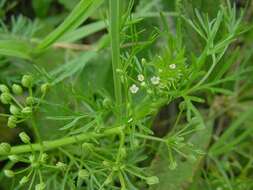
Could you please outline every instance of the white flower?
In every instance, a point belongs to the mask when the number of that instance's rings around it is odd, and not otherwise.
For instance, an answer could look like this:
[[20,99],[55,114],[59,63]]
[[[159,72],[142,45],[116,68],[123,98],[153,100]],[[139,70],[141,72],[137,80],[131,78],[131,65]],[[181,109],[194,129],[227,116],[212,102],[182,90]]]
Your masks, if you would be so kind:
[[140,82],[144,81],[145,77],[141,74],[140,73],[137,77]]
[[176,64],[171,64],[169,65],[170,69],[175,69],[176,68]]
[[138,92],[139,88],[134,84],[130,87],[130,92],[134,94],[136,94]]
[[160,78],[155,76],[154,75],[151,79],[151,83],[154,85],[158,85],[160,81]]

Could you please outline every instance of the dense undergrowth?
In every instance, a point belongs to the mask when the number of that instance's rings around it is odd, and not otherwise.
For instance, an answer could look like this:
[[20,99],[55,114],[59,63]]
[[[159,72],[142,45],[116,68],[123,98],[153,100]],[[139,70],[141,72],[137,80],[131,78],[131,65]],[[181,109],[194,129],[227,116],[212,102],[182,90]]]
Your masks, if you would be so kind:
[[252,44],[253,34],[252,29],[253,1],[199,0],[71,0],[50,0],[14,1],[1,0],[0,53],[0,176],[0,189],[7,190],[30,189],[41,190],[87,190],[146,190],[253,190],[253,150],[252,146],[253,134],[252,118],[253,114],[252,102],[253,96]]

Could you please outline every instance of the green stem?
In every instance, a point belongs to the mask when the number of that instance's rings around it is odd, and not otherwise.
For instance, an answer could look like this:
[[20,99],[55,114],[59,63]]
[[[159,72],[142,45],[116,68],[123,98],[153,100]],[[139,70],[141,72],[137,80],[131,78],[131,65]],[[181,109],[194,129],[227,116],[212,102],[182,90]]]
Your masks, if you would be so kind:
[[12,147],[10,152],[11,153],[7,154],[2,151],[0,151],[0,156],[3,155],[13,155],[25,153],[33,151],[41,151],[42,147],[44,151],[49,150],[51,150],[60,147],[76,143],[79,143],[86,140],[94,138],[98,138],[110,135],[116,134],[120,134],[122,130],[122,128],[120,127],[115,127],[106,130],[101,133],[97,133],[91,132],[93,133],[87,133],[69,137],[67,137],[55,140],[49,141],[44,141],[43,144],[43,148],[40,143],[33,144],[27,145],[20,145]]
[[111,40],[112,60],[113,77],[114,83],[114,89],[116,105],[116,113],[118,117],[118,119],[120,119],[122,112],[121,105],[122,107],[122,90],[120,76],[118,72],[116,71],[121,69],[120,56],[120,0],[110,0],[110,32]]

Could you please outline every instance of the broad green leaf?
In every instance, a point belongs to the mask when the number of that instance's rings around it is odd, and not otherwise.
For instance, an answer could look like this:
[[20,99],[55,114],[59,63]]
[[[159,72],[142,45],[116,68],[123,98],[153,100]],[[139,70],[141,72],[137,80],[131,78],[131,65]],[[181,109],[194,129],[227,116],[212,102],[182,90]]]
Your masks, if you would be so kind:
[[[203,158],[203,155],[198,155],[194,161],[189,159],[183,160],[177,157],[177,161],[178,167],[174,170],[169,170],[169,157],[164,157],[158,156],[161,155],[166,155],[167,147],[161,147],[160,154],[156,156],[151,166],[152,175],[155,175],[159,177],[160,183],[150,188],[152,190],[183,190],[187,188],[192,182],[196,172]],[[189,142],[193,144],[195,148],[203,150],[206,149],[211,140],[212,134],[213,121],[210,120],[203,129],[193,134],[189,140]]]
[[25,42],[21,42],[16,40],[0,40],[0,55],[2,55],[14,57],[25,59],[26,59],[30,60],[31,58],[30,51],[31,47]]
[[61,37],[68,32],[72,31],[82,24],[101,4],[104,1],[102,0],[81,0],[80,2],[73,10],[70,14],[60,26],[58,27],[43,40],[42,41],[38,46],[36,50],[37,51],[39,52],[44,50],[50,46],[55,42]]

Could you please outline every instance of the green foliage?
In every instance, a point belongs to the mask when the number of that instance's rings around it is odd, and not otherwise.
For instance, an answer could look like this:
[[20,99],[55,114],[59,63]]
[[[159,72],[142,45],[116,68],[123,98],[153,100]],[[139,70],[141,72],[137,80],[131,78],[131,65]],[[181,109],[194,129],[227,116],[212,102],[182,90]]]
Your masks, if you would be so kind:
[[24,9],[20,1],[6,2],[1,0],[0,55],[0,132],[9,133],[10,137],[0,143],[1,172],[0,177],[0,188],[14,190],[49,189],[126,190],[149,189],[170,190],[225,189],[252,190],[252,108],[252,50],[251,46],[252,36],[247,18],[253,13],[251,9],[240,10],[236,4],[219,0],[206,3],[202,0],[192,1],[177,0],[173,1],[154,0],[150,1],[124,0],[83,0],[79,1],[51,0],[34,0],[25,9],[32,9],[35,18],[29,19],[20,14]]

